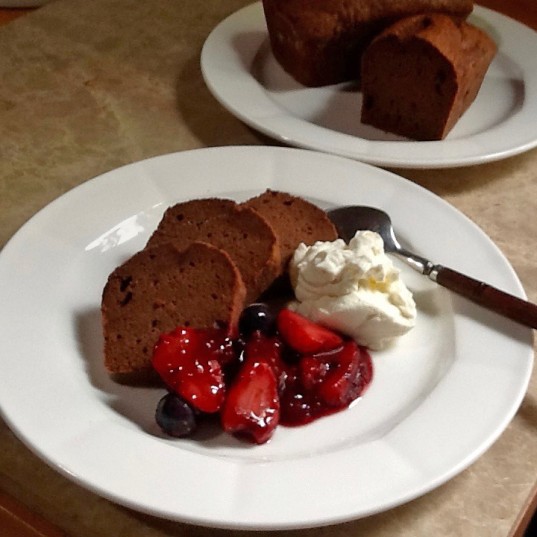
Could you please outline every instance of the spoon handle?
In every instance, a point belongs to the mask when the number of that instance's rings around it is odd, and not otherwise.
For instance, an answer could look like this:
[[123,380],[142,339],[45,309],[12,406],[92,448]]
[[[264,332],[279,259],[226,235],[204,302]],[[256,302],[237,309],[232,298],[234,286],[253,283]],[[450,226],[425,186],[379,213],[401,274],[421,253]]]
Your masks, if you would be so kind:
[[449,268],[439,265],[435,265],[430,276],[439,284],[471,300],[476,303],[501,315],[531,328],[537,329],[537,305],[514,296],[489,285],[485,283],[467,276]]

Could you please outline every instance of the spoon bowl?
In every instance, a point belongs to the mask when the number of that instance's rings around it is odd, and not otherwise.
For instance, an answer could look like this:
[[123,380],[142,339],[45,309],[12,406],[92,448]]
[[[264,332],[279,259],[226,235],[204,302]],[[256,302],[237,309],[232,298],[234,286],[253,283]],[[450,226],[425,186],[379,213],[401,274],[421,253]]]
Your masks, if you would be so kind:
[[383,239],[385,251],[391,252],[399,250],[400,246],[395,235],[389,215],[383,211],[377,208],[365,206],[344,206],[329,211],[328,215],[338,230],[339,236],[347,242],[353,237],[357,230],[367,230],[374,231],[380,234]]

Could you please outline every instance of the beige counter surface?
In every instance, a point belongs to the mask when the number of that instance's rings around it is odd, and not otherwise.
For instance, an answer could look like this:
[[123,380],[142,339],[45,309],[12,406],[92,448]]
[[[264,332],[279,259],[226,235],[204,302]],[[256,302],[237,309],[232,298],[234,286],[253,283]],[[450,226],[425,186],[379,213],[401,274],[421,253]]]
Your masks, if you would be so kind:
[[[201,46],[213,27],[226,16],[249,2],[242,0],[57,0],[0,28],[0,247],[38,210],[73,187],[97,175],[133,161],[165,153],[209,146],[273,143],[242,124],[219,105],[204,85],[199,66]],[[443,536],[508,537],[537,480],[537,376],[534,372],[529,390],[516,416],[497,442],[475,464],[440,488],[408,504],[370,518],[315,530],[275,533],[331,537]],[[500,162],[450,170],[394,170],[399,174],[431,190],[466,214],[494,240],[515,268],[531,301],[537,302],[537,149]],[[74,484],[39,460],[0,421],[0,489],[55,524],[65,534],[74,537],[114,536],[144,537],[228,535],[226,531],[192,527],[147,516],[116,505]]]

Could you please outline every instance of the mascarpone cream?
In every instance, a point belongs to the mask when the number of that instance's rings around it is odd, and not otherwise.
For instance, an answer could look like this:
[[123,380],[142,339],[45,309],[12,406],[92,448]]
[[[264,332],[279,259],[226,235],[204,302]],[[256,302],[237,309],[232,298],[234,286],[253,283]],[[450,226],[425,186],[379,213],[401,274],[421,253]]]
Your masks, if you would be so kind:
[[298,245],[290,264],[290,275],[297,301],[291,306],[294,310],[314,321],[334,329],[353,338],[360,344],[375,350],[384,348],[395,339],[409,331],[415,325],[416,306],[412,295],[400,277],[400,272],[385,253],[383,241],[379,234],[371,231],[358,231],[348,245],[341,238],[331,242],[316,242],[313,246]]

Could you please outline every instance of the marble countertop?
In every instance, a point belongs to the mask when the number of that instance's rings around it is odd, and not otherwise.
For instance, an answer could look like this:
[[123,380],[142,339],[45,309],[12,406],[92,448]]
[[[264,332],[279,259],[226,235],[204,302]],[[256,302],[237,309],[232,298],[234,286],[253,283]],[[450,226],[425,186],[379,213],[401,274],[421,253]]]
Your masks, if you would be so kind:
[[[249,1],[245,0],[151,0],[57,0],[0,28],[0,247],[37,211],[70,189],[91,178],[122,165],[159,154],[209,146],[274,143],[245,126],[220,106],[203,83],[199,63],[201,47],[214,25]],[[451,481],[423,497],[379,515],[331,527],[295,532],[276,532],[280,535],[301,534],[317,537],[369,536],[424,536],[509,537],[537,482],[537,373],[534,373],[525,399],[506,431],[482,457]],[[465,168],[426,170],[393,170],[397,173],[439,195],[477,223],[503,251],[515,269],[531,301],[537,302],[537,149],[503,161]],[[72,537],[101,536],[162,537],[228,535],[227,531],[193,527],[154,518],[114,504],[73,483],[42,462],[0,421],[0,489],[55,525],[62,532]],[[527,5],[532,24],[537,27],[535,4],[519,1],[519,7]],[[499,9],[502,1],[482,2]]]

